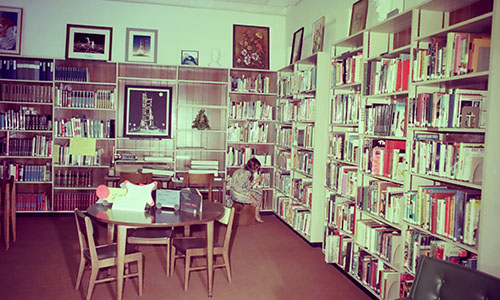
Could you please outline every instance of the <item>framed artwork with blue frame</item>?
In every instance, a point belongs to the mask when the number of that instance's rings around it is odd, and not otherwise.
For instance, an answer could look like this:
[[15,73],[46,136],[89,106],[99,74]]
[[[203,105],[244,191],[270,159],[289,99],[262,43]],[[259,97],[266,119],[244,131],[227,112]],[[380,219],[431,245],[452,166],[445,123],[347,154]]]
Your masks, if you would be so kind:
[[145,29],[133,28],[126,28],[126,61],[131,62],[154,63],[158,62],[157,61],[158,30]]

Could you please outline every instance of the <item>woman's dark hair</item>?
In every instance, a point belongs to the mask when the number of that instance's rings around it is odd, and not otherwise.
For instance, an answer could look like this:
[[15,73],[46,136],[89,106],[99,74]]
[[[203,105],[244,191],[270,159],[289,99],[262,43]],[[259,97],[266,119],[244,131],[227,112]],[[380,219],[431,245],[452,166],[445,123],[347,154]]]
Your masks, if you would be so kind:
[[253,172],[251,172],[257,170],[260,168],[261,164],[259,160],[257,158],[253,157],[254,158],[249,159],[245,165],[244,169],[250,171],[251,175],[250,177],[250,181],[253,181]]

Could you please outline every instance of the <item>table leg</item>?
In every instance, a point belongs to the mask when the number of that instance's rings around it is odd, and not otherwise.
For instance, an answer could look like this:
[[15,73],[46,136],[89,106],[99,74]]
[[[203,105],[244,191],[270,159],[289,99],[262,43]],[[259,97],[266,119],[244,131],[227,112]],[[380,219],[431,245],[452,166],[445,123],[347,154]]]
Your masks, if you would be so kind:
[[121,300],[123,296],[124,264],[126,241],[127,226],[117,225],[117,289],[116,294],[117,292],[116,299]]
[[107,236],[107,241],[109,244],[113,243],[114,237],[115,225],[110,223],[108,223],[107,228],[108,235]]
[[207,223],[207,266],[208,288],[208,297],[212,297],[213,283],[213,237],[214,225],[214,221],[211,221]]

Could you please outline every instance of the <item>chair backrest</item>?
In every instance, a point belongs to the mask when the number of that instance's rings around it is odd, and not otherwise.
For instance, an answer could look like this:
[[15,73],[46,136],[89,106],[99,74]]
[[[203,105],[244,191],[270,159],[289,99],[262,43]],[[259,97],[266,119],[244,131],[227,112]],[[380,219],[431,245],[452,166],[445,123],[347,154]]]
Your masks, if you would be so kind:
[[90,255],[91,261],[97,261],[97,254],[94,236],[93,226],[91,221],[89,217],[85,215],[81,210],[75,209],[74,212],[78,235],[80,247],[82,253],[88,251]]
[[144,173],[124,172],[120,172],[120,183],[125,181],[126,180],[127,180],[135,184],[148,184],[152,182],[153,180],[153,174],[151,173]]
[[221,223],[226,225],[226,232],[224,238],[223,246],[224,248],[229,247],[230,238],[231,236],[234,218],[235,213],[235,209],[234,207],[228,208],[229,207],[224,207],[225,212],[223,216],[218,220],[217,221]]
[[212,202],[212,194],[214,178],[214,174],[192,174],[186,173],[183,177],[183,179],[185,187],[201,187],[208,188],[208,200]]
[[14,210],[16,209],[11,206],[14,205],[15,207],[16,193],[16,184],[15,180],[13,176],[11,176],[7,179],[3,180],[2,179],[1,190],[3,194],[0,195],[0,201],[3,205],[0,210],[5,212],[5,214],[9,214],[10,210]]
[[500,279],[490,275],[464,266],[425,256],[421,256],[419,260],[419,267],[410,293],[411,299],[415,300],[426,299],[440,299],[444,300],[467,299],[500,299]]

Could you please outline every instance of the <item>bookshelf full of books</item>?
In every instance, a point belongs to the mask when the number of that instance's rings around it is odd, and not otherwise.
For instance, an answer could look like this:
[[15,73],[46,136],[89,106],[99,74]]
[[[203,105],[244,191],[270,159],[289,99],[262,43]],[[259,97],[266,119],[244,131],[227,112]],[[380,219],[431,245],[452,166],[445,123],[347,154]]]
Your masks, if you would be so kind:
[[247,161],[253,157],[257,158],[261,164],[260,184],[263,191],[263,210],[271,210],[272,206],[274,169],[273,160],[276,136],[276,108],[277,86],[276,81],[277,73],[273,71],[240,69],[230,69],[230,76],[231,85],[229,95],[227,145],[226,161],[229,178],[235,170],[244,166]]
[[[488,93],[489,62],[493,1],[481,1],[480,5],[471,1],[461,3],[429,0],[334,44],[332,48],[332,100],[327,187],[329,191],[326,219],[324,248],[326,261],[336,263],[380,299],[406,297],[416,272],[420,255],[427,255],[475,268],[477,263],[479,222],[481,207],[482,171],[486,125],[485,116]],[[335,126],[338,116],[347,117],[346,105],[361,93],[359,124],[351,127],[348,119]],[[358,54],[364,59],[363,79],[358,89],[356,81]],[[350,165],[354,152],[356,160]]]
[[322,229],[324,210],[324,186],[318,178],[325,178],[326,168],[320,159],[326,157],[327,132],[316,128],[328,128],[328,87],[329,81],[328,54],[324,52],[318,52],[278,71],[278,117],[275,159],[275,193],[273,207],[274,212],[288,224],[309,243],[321,243],[323,234]]

